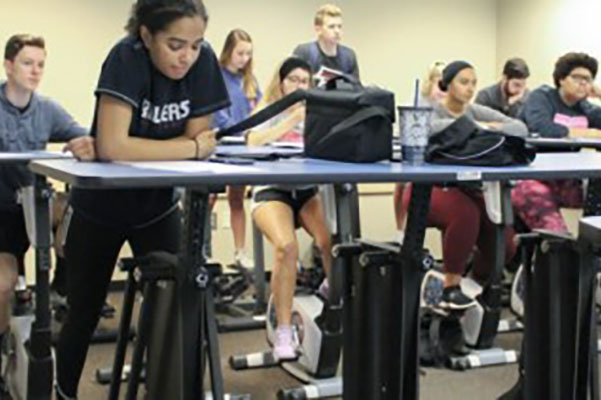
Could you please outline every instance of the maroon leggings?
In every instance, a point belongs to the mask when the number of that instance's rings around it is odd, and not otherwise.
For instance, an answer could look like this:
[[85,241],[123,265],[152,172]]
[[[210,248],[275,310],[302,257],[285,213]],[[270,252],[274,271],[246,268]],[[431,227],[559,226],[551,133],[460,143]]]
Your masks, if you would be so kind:
[[[494,266],[495,242],[495,226],[487,216],[483,196],[479,193],[468,193],[456,187],[445,188],[435,186],[432,191],[429,214],[427,220],[427,225],[441,230],[443,235],[443,252],[444,272],[463,275],[469,258],[475,249],[473,276],[480,280],[486,279]],[[514,256],[516,249],[513,239],[514,231],[509,227],[506,231],[506,261],[510,260]],[[405,189],[403,195],[403,209],[406,213],[408,208],[412,186],[408,185]]]

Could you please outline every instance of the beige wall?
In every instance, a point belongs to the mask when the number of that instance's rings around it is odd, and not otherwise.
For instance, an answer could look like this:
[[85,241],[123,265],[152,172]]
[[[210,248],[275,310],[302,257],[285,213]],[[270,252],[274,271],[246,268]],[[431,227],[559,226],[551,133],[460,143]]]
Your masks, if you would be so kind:
[[[396,92],[399,104],[412,99],[413,83],[433,61],[461,58],[471,60],[478,67],[481,81],[489,81],[495,78],[496,0],[373,0],[365,1],[342,2],[345,13],[345,42],[357,50],[364,81],[386,87]],[[17,32],[31,32],[45,36],[48,42],[49,56],[41,91],[58,99],[82,124],[89,125],[93,114],[93,92],[102,62],[111,46],[123,35],[123,28],[132,2],[127,0],[23,0],[17,1],[2,0],[2,14],[0,26],[0,42],[2,46],[10,35]],[[315,9],[324,2],[316,0],[206,0],[211,19],[206,36],[218,53],[228,31],[236,27],[244,27],[254,38],[256,54],[256,73],[261,84],[265,86],[277,63],[299,43],[311,40],[314,36],[312,22]]]
[[[342,2],[334,0],[344,7],[345,42],[357,51],[363,82],[377,84],[396,92],[399,105],[411,101],[414,79],[422,76],[428,65],[437,60],[468,59],[477,66],[481,82],[493,81],[496,74],[496,0],[381,0]],[[84,126],[91,124],[94,102],[93,92],[103,60],[111,46],[123,35],[123,28],[132,2],[128,0],[23,0],[17,1],[2,0],[2,16],[0,20],[0,43],[2,47],[10,35],[19,32],[29,32],[46,37],[49,54],[45,76],[40,91],[59,100]],[[256,74],[262,86],[266,85],[278,62],[291,53],[296,44],[314,39],[312,23],[315,10],[324,2],[320,0],[205,0],[211,14],[207,37],[218,54],[227,32],[236,27],[245,28],[253,37],[255,45]],[[380,211],[375,214],[365,213],[363,225],[368,236],[389,239],[394,235],[391,200],[389,194],[378,197],[371,197],[362,202],[362,208]],[[218,224],[216,233],[215,255],[229,263],[232,252],[231,232],[226,222],[229,217],[226,205],[221,201],[217,208]],[[387,221],[387,225],[373,224],[374,220]]]
[[530,87],[536,87],[543,83],[552,84],[552,74],[555,61],[563,54],[569,51],[584,51],[597,58],[601,57],[601,26],[598,19],[601,14],[601,1],[595,0],[499,0],[497,7],[497,67],[500,74],[504,60],[514,55],[524,57],[530,65],[532,76]]
[[[601,26],[597,22],[601,9],[600,0],[381,0],[344,2],[333,0],[343,6],[345,14],[345,41],[358,52],[363,82],[377,84],[395,91],[399,105],[411,101],[414,81],[435,60],[469,59],[477,68],[481,87],[495,80],[505,59],[516,54],[527,59],[532,69],[532,86],[549,81],[554,61],[561,54],[569,50],[583,50],[601,56]],[[17,1],[2,0],[2,16],[0,20],[0,42],[2,46],[11,33],[28,32],[42,35],[47,38],[49,54],[46,72],[41,91],[59,100],[82,124],[89,125],[92,118],[94,101],[93,92],[102,62],[111,46],[123,35],[123,29],[131,4],[130,0],[23,0]],[[245,28],[255,39],[256,76],[264,87],[280,60],[291,52],[295,45],[313,39],[312,17],[321,0],[206,0],[211,16],[207,37],[218,53],[228,31],[237,27]],[[364,234],[374,239],[390,240],[394,234],[391,199],[388,193],[362,197],[361,205]],[[224,200],[216,206],[215,256],[225,262],[231,262],[232,244],[228,207]],[[439,255],[438,236],[430,235],[429,246]],[[306,248],[307,238],[303,236],[302,241]]]

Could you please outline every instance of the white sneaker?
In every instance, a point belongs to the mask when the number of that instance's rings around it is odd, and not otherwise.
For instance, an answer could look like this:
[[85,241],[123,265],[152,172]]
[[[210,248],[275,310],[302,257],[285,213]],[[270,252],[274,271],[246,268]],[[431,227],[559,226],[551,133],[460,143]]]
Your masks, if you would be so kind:
[[242,251],[236,251],[234,257],[234,261],[236,265],[242,268],[245,268],[250,269],[254,268],[254,260],[247,256],[245,252],[241,250]]
[[274,358],[279,361],[290,360],[296,359],[298,355],[296,351],[296,347],[292,330],[289,326],[277,326],[275,333],[275,339],[273,351]]
[[403,243],[405,234],[403,230],[398,230],[397,233],[396,239],[398,243],[402,245]]

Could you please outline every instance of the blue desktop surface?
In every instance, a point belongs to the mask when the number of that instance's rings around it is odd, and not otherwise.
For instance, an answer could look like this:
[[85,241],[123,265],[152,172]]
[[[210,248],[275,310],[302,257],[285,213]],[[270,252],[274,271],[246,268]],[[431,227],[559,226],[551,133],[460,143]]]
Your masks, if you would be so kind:
[[232,157],[241,156],[273,156],[275,157],[280,156],[284,157],[301,156],[304,150],[302,146],[294,145],[296,146],[290,145],[256,146],[236,145],[228,145],[226,146],[218,146],[215,152],[215,156],[234,156]]
[[527,166],[499,167],[475,167],[425,164],[420,166],[412,166],[396,162],[386,162],[362,164],[356,163],[345,163],[303,158],[283,159],[275,161],[256,161],[252,165],[238,166],[230,165],[224,166],[214,163],[195,161],[121,163],[79,162],[75,160],[35,160],[29,165],[32,171],[79,187],[90,188],[110,188],[184,186],[199,184],[261,184],[284,183],[374,183],[406,181],[419,182],[489,181],[517,179],[556,179],[601,177],[601,154],[594,152],[570,153],[539,154],[534,162]]
[[37,159],[43,160],[52,159],[69,159],[73,157],[71,153],[67,153],[44,151],[30,151],[28,152],[0,152],[0,164],[5,163],[25,163]]

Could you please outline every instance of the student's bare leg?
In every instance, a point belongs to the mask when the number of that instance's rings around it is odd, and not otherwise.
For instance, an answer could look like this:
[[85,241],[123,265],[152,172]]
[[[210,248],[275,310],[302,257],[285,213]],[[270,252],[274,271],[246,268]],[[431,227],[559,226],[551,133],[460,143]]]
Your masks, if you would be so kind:
[[230,208],[230,223],[232,228],[235,250],[236,252],[245,251],[246,216],[244,206],[244,195],[246,190],[246,186],[229,186],[227,189],[227,195]]
[[316,195],[307,202],[300,210],[299,216],[301,224],[306,231],[313,237],[322,257],[323,264],[326,275],[329,275],[332,257],[331,254],[331,235],[327,228],[323,206],[320,197]]
[[279,325],[290,325],[292,304],[296,283],[296,265],[298,257],[298,246],[295,232],[293,210],[284,203],[276,201],[269,201],[255,209],[253,213],[253,218],[257,226],[265,235],[274,247],[274,263],[270,285],[276,308],[276,317]]
[[0,253],[0,334],[6,332],[10,319],[10,306],[11,300],[18,277],[18,263],[16,257],[9,253]]

